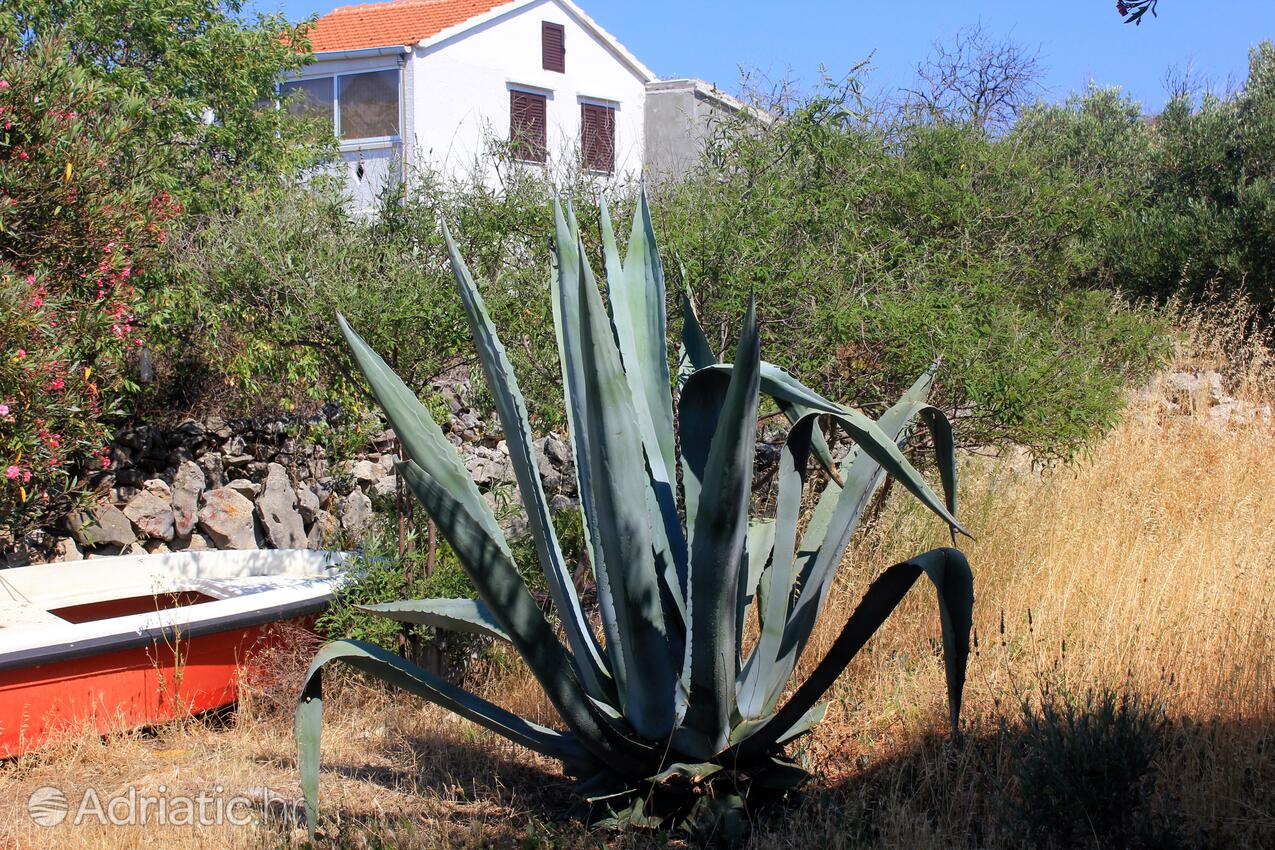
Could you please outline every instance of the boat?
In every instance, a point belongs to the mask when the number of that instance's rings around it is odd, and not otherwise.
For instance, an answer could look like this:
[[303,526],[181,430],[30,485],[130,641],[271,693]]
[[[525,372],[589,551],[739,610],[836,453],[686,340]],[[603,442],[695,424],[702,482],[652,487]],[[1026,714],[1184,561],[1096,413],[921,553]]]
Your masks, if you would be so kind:
[[93,729],[101,735],[145,727],[231,705],[237,699],[241,668],[279,639],[283,622],[309,628],[346,577],[343,567],[350,553],[314,550],[243,550],[185,552],[100,558],[0,570],[0,758],[10,758],[45,747],[67,732]]

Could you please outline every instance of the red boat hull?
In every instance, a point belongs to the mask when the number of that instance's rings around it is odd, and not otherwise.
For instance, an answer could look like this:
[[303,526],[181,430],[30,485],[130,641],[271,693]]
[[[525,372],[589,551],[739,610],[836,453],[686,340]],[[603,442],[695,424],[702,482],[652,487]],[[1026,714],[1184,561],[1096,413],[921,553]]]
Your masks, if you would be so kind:
[[[92,730],[102,735],[157,724],[235,703],[242,669],[257,654],[278,641],[284,630],[275,622],[171,640],[156,639],[145,645],[32,666],[0,670],[0,758],[12,757],[47,746],[63,735]],[[285,621],[296,626],[310,626],[313,617]]]

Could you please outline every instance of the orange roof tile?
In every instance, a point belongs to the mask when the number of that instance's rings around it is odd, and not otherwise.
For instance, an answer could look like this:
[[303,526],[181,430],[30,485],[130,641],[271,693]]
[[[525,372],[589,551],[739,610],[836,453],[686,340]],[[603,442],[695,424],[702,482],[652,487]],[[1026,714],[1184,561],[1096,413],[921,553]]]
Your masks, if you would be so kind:
[[422,40],[504,4],[511,0],[392,0],[386,2],[340,7],[320,18],[308,34],[315,52],[417,44]]

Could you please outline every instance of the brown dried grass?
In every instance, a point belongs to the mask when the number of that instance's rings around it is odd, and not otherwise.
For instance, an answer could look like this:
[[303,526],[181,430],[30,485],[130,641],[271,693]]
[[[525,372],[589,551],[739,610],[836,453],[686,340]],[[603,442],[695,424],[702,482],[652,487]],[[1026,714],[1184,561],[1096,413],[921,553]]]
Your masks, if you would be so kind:
[[[1042,473],[1020,457],[965,461],[962,516],[977,538],[964,543],[976,572],[978,647],[970,663],[963,742],[954,745],[944,736],[945,698],[932,591],[918,587],[833,689],[829,718],[803,746],[820,783],[801,804],[757,825],[752,847],[885,847],[1020,846],[1007,812],[1015,791],[1011,755],[1020,707],[1046,688],[1075,693],[1103,685],[1134,693],[1165,707],[1174,740],[1158,762],[1162,803],[1171,807],[1182,846],[1275,844],[1275,687],[1271,662],[1275,641],[1271,583],[1275,561],[1275,431],[1267,425],[1218,428],[1202,411],[1167,416],[1155,390],[1141,394],[1120,425],[1075,466]],[[570,789],[551,763],[516,749],[468,723],[348,675],[329,699],[324,741],[323,792],[330,844],[346,847],[598,847],[603,839],[564,817]],[[247,681],[247,696],[229,726],[190,720],[153,732],[110,737],[72,736],[55,749],[0,766],[0,833],[12,846],[74,848],[242,848],[294,846],[301,833],[278,813],[258,828],[36,827],[25,813],[25,799],[39,785],[61,786],[73,801],[86,786],[105,794],[130,784],[177,793],[223,786],[228,794],[266,788],[289,800],[298,796],[289,706],[312,645],[300,639],[272,659],[273,678]],[[935,523],[901,499],[893,499],[870,534],[857,541],[806,658],[818,658],[867,584],[883,567],[945,541]],[[1265,347],[1201,321],[1179,355],[1183,367],[1226,368],[1237,396],[1268,403],[1272,384]],[[474,687],[512,709],[548,721],[553,714],[533,680],[499,656],[474,673]],[[650,834],[620,837],[618,846],[666,846],[678,840]]]

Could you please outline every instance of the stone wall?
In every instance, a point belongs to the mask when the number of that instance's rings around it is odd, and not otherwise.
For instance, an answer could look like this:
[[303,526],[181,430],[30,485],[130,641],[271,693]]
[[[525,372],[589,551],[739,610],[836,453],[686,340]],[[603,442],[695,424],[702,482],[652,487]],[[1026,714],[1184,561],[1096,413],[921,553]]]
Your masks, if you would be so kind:
[[[399,445],[392,429],[379,430],[354,457],[333,458],[307,435],[323,431],[341,415],[336,406],[308,418],[288,416],[228,419],[212,416],[200,421],[189,419],[173,427],[138,425],[119,430],[111,446],[111,466],[90,479],[96,497],[87,509],[26,540],[12,551],[0,553],[0,565],[9,566],[116,554],[210,549],[323,548],[356,546],[379,511],[393,510]],[[507,450],[497,420],[481,416],[470,404],[469,384],[462,379],[439,379],[433,386],[450,411],[443,430],[460,451],[468,470],[508,529],[516,533],[524,522]],[[541,477],[555,510],[575,506],[575,479],[568,442],[552,434],[537,441]]]

